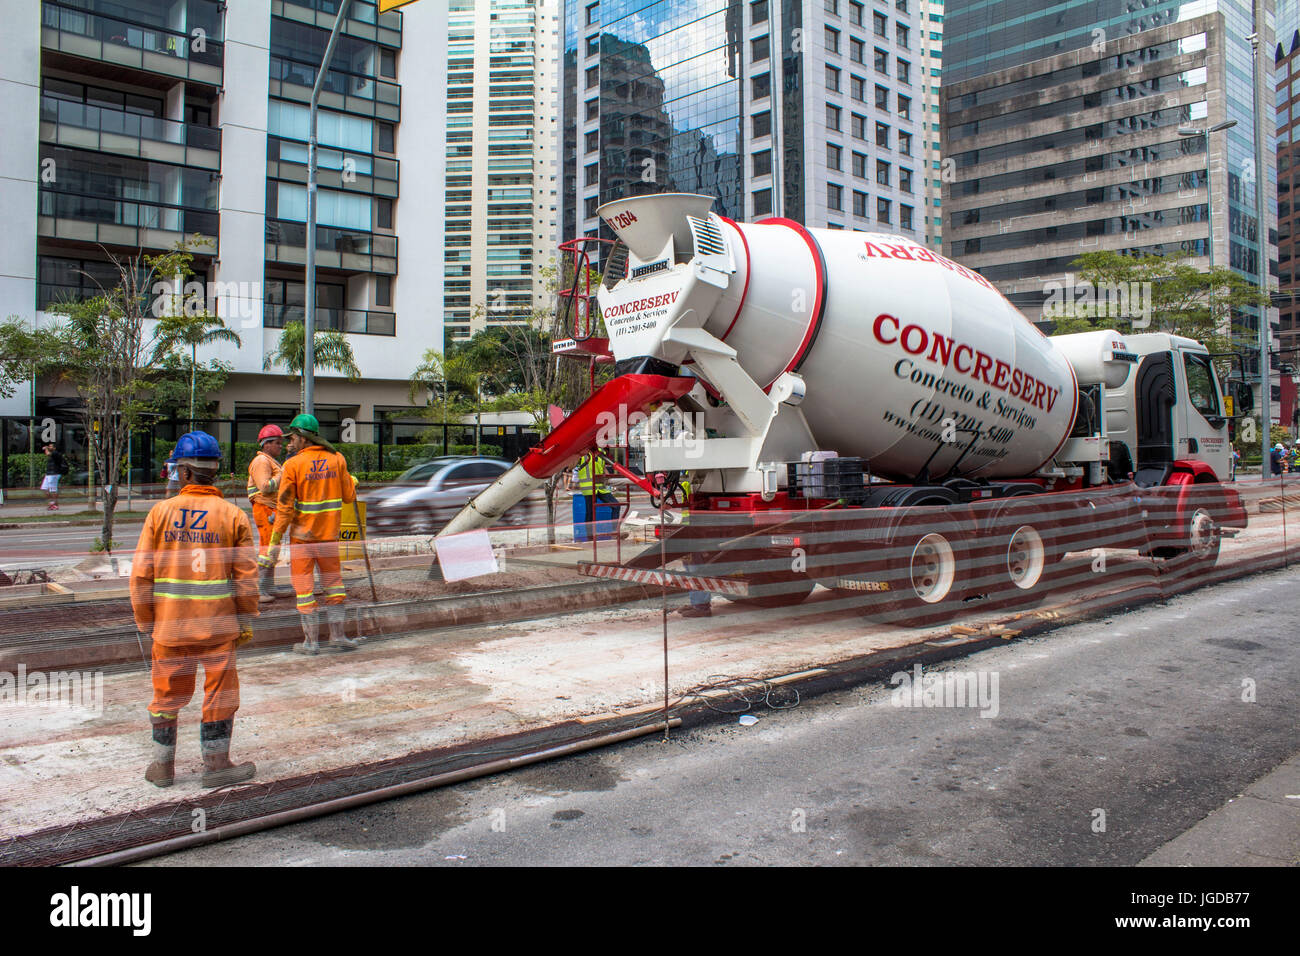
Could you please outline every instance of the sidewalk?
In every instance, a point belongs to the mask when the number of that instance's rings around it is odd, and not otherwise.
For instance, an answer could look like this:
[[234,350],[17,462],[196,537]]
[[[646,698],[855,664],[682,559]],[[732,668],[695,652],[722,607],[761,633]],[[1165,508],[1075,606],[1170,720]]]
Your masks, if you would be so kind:
[[1246,789],[1243,793],[1143,860],[1138,866],[1255,866],[1300,865],[1300,756],[1299,752]]

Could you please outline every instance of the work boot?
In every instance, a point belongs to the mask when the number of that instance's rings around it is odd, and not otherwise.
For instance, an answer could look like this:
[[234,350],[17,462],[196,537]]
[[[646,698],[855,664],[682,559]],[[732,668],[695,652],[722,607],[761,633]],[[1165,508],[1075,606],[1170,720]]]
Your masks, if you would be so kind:
[[274,569],[270,567],[260,567],[258,574],[259,603],[264,604],[271,603],[276,600],[277,595],[273,594],[273,583]]
[[691,604],[676,610],[684,617],[709,617],[713,614],[709,605],[697,605]]
[[177,730],[177,719],[153,718],[152,736],[154,761],[146,768],[145,779],[158,787],[163,788],[171,786],[174,781],[174,770]]
[[220,787],[245,781],[255,776],[256,768],[253,762],[234,764],[230,761],[229,756],[233,719],[203,723],[200,728],[200,739],[204,768],[200,784],[206,788]]
[[300,613],[300,621],[304,637],[304,642],[293,645],[292,650],[296,653],[308,655],[315,655],[320,653],[319,640],[319,618],[316,612]]
[[324,645],[323,650],[334,652],[341,652],[355,650],[359,645],[358,641],[347,638],[345,634],[345,613],[343,607],[335,605],[327,607],[325,612],[330,634],[328,642]]

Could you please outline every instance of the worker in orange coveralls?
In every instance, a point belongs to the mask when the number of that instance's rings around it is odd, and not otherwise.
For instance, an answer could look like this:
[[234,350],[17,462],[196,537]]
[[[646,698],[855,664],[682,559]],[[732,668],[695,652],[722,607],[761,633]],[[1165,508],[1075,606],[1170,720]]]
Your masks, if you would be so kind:
[[215,438],[201,431],[182,435],[175,448],[181,488],[178,495],[153,505],[147,516],[132,563],[130,594],[137,629],[152,640],[154,695],[149,707],[155,756],[145,773],[146,780],[162,788],[173,784],[179,711],[192,700],[198,666],[205,670],[200,740],[203,762],[202,787],[214,787],[243,782],[256,773],[252,761],[235,765],[229,759],[233,720],[240,703],[235,649],[252,638],[252,618],[258,614],[256,553],[247,515],[212,486],[223,455]]
[[[272,535],[282,469],[279,460],[282,450],[283,432],[276,424],[267,424],[258,433],[259,451],[249,463],[247,491],[252,508],[253,521],[258,533],[259,557],[266,556]],[[275,567],[263,565],[259,569],[258,583],[261,603],[270,603],[278,597],[290,597],[293,592],[288,588],[277,588],[274,584]]]
[[[275,567],[284,534],[289,534],[291,573],[305,641],[292,647],[294,652],[309,655],[354,650],[359,642],[345,637],[343,604],[346,596],[341,577],[339,545],[342,510],[345,503],[356,503],[355,482],[347,468],[346,460],[319,433],[319,421],[312,415],[300,414],[291,421],[289,445],[291,457],[286,461],[281,478],[277,512],[268,554],[259,561],[265,566]],[[314,586],[314,571],[318,569],[324,590],[329,639],[323,646],[319,643],[320,624]]]

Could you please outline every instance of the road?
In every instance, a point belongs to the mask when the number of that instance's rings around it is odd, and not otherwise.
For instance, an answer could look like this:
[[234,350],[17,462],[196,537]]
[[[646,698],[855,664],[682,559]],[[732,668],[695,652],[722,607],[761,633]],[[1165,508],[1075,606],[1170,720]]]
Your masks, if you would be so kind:
[[[653,738],[160,858],[154,865],[763,865],[767,864],[1036,865],[1137,864],[1299,751],[1300,659],[1294,632],[1300,613],[1300,573],[1292,570],[1237,581],[1109,619],[1077,625],[948,662],[935,672],[973,672],[990,691],[997,676],[996,709],[896,707],[887,683],[824,695],[783,711],[761,710],[756,725],[712,724],[677,734],[669,743]],[[1297,846],[1297,832],[1277,833],[1274,846]]]

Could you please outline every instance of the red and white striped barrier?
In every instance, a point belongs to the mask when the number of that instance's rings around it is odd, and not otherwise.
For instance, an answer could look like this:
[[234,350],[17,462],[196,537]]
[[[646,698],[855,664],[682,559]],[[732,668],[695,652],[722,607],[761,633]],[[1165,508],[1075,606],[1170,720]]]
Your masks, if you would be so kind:
[[747,583],[736,579],[713,577],[648,569],[641,569],[609,564],[584,562],[578,565],[579,572],[585,575],[641,584],[655,585],[693,591],[703,591],[736,597],[748,597],[749,591]]

